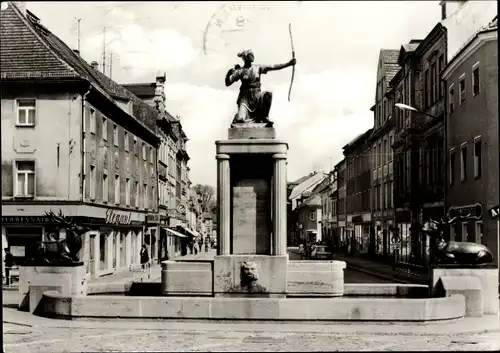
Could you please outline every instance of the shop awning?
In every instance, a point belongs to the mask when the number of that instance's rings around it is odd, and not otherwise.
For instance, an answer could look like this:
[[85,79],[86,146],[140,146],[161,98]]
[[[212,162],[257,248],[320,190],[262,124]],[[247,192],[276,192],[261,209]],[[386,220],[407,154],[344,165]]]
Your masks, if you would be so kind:
[[174,236],[176,236],[182,238],[186,238],[187,236],[178,232],[167,227],[160,227],[165,230]]
[[190,234],[194,237],[198,237],[199,235],[200,234],[195,231],[185,227],[181,226],[186,232]]

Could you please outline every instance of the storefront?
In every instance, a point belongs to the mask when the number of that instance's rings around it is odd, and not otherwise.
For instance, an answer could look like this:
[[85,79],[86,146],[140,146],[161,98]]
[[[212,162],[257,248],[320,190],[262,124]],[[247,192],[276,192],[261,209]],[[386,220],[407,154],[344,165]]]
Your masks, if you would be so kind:
[[15,259],[20,262],[32,255],[40,241],[47,239],[47,233],[51,227],[50,220],[44,213],[51,210],[57,213],[61,210],[64,216],[72,216],[72,221],[90,228],[91,230],[82,235],[83,245],[79,255],[80,260],[85,263],[88,276],[94,278],[136,265],[140,264],[140,250],[142,245],[145,220],[145,213],[109,208],[91,205],[76,204],[56,205],[25,205],[21,208],[15,205],[2,205],[2,213],[7,216],[2,217],[2,239],[8,247],[13,247]]
[[353,252],[361,254],[368,254],[370,251],[370,239],[371,219],[369,214],[365,214],[363,215],[357,215],[352,217],[352,222],[354,226],[354,235]]

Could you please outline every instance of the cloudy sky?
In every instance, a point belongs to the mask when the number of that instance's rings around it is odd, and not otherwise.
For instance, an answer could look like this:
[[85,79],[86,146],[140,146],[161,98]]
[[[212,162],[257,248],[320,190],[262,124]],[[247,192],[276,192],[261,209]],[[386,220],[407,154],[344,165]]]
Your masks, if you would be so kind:
[[236,110],[236,101],[239,83],[227,89],[224,84],[225,72],[241,60],[235,54],[242,49],[253,48],[257,63],[272,64],[287,62],[292,56],[288,26],[291,22],[297,62],[290,103],[287,98],[292,68],[262,76],[263,88],[273,92],[273,104],[270,117],[275,123],[278,138],[289,142],[288,180],[294,180],[316,169],[327,171],[342,158],[342,147],[354,137],[372,127],[373,116],[369,109],[374,103],[377,63],[380,48],[396,49],[413,39],[423,39],[440,19],[439,1],[332,1],[324,2],[292,1],[258,3],[200,2],[36,2],[26,4],[28,9],[40,18],[43,25],[61,38],[71,47],[77,48],[77,19],[80,19],[80,48],[82,57],[89,62],[95,60],[102,64],[105,26],[106,32],[107,74],[112,54],[112,78],[119,83],[153,82],[157,71],[167,72],[166,94],[168,111],[173,115],[178,115],[190,140],[187,145],[190,156],[191,178],[194,183],[216,184],[215,140],[227,138],[227,130]]

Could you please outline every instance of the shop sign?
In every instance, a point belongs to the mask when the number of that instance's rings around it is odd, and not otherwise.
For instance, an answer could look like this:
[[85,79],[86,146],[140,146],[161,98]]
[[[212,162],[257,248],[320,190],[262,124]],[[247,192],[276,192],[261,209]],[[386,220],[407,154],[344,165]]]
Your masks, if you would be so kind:
[[5,224],[15,223],[24,224],[50,224],[51,222],[50,218],[45,216],[2,216],[2,223]]
[[120,224],[127,225],[131,224],[131,212],[125,212],[116,210],[108,209],[106,213],[105,223],[108,224],[114,224],[118,225]]
[[495,219],[499,217],[500,213],[500,205],[496,205],[498,206],[492,207],[489,211],[489,213],[492,219]]
[[160,223],[160,215],[158,214],[148,213],[146,219],[146,223],[151,224],[156,224]]
[[455,207],[450,207],[448,213],[449,211],[449,215],[451,218],[458,217],[463,217],[470,216],[467,218],[474,219],[481,219],[483,215],[483,209],[481,204],[477,203],[477,204]]

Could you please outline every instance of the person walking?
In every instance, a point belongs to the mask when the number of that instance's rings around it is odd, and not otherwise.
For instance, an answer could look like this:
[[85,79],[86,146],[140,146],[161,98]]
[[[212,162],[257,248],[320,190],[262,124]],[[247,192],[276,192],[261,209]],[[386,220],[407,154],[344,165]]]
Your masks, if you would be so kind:
[[149,260],[149,256],[148,251],[146,245],[142,245],[142,247],[140,251],[141,269],[141,272],[145,272],[144,271],[148,264]]
[[15,264],[13,256],[10,251],[9,248],[4,248],[5,254],[4,263],[5,261],[5,269],[6,285],[10,285],[11,284],[11,280],[10,276],[11,268],[14,267]]

